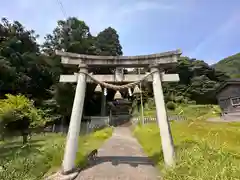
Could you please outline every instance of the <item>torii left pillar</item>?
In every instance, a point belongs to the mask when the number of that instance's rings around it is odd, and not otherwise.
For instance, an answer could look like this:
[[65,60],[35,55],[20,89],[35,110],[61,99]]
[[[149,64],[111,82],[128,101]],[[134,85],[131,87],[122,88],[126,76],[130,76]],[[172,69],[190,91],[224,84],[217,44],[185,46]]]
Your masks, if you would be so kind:
[[86,75],[83,73],[87,73],[87,66],[85,65],[80,65],[79,68],[79,72],[77,80],[77,84],[75,94],[75,96],[72,109],[71,117],[68,132],[67,139],[65,149],[64,157],[62,165],[62,169],[63,173],[66,173],[74,169],[75,165],[75,160],[78,147],[78,137],[79,137],[81,121],[84,103],[86,87]]

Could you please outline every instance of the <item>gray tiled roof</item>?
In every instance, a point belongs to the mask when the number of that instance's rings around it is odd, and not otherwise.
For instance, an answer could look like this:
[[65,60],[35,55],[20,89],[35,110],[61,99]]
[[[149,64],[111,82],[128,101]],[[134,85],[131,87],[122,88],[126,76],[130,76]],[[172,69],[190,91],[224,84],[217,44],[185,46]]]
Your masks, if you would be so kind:
[[235,78],[233,79],[229,79],[223,83],[217,88],[216,93],[218,93],[224,88],[228,85],[237,84],[239,84],[240,86],[240,78]]

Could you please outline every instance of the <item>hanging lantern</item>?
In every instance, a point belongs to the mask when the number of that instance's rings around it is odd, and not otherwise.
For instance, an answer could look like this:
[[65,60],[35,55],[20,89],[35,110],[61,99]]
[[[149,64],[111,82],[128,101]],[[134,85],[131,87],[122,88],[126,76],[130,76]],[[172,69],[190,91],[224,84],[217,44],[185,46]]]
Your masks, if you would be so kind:
[[132,93],[131,88],[128,88],[129,97],[130,96],[132,96]]
[[104,96],[107,96],[107,88],[104,88]]
[[94,92],[102,92],[102,89],[100,85],[98,84],[95,89]]
[[138,94],[142,93],[141,92],[141,91],[138,86],[139,85],[136,85],[133,92],[133,95]]
[[114,96],[114,100],[123,99],[121,93],[118,91],[117,91]]

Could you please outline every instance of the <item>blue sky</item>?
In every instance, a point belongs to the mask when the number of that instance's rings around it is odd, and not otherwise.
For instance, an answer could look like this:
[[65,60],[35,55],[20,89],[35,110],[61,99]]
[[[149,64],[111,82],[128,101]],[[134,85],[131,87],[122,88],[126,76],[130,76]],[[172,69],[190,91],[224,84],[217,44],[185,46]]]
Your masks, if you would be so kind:
[[[68,16],[74,16],[86,22],[91,29],[91,33],[95,35],[102,30],[110,26],[116,29],[120,37],[120,41],[123,48],[124,55],[137,55],[153,53],[178,49],[181,49],[184,55],[203,60],[211,64],[227,56],[240,52],[240,0],[61,0],[67,15]],[[44,35],[51,32],[56,25],[57,20],[66,18],[61,10],[58,0],[2,0],[0,8],[0,17],[6,17],[10,20],[18,20],[28,28],[34,29],[41,37],[39,41],[43,41]]]

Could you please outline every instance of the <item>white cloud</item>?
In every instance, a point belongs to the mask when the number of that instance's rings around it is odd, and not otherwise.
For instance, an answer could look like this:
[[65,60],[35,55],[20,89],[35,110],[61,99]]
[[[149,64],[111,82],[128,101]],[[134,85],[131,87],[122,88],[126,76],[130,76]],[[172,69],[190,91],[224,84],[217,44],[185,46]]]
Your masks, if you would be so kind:
[[[139,20],[137,14],[138,13],[147,13],[151,12],[155,10],[165,11],[169,11],[179,9],[175,5],[171,4],[167,1],[143,0],[113,0],[115,1],[107,0],[101,0],[103,1],[95,0],[82,1],[76,0],[71,0],[71,4],[68,0],[43,0],[39,1],[35,0],[15,0],[13,7],[10,2],[6,2],[8,7],[4,8],[8,15],[14,17],[19,17],[18,19],[29,25],[45,22],[41,24],[45,30],[41,30],[40,29],[41,33],[51,29],[57,24],[55,23],[51,25],[49,24],[56,21],[59,19],[65,18],[60,5],[59,2],[63,3],[64,10],[68,16],[76,16],[80,19],[86,21],[86,23],[90,25],[92,33],[96,34],[104,28],[109,26],[113,26],[117,28],[122,30],[126,29],[126,26],[131,25],[131,19],[135,21]],[[38,28],[41,25],[37,25]],[[11,12],[10,7],[12,10]]]
[[83,17],[86,22],[90,24],[92,31],[93,35],[97,33],[103,29],[109,26],[114,26],[115,28],[123,30],[127,28],[128,25],[132,25],[129,23],[133,18],[136,22],[138,20],[137,13],[148,13],[154,10],[158,10],[160,9],[165,10],[169,10],[173,9],[173,6],[167,5],[165,5],[159,2],[149,1],[146,0],[142,1],[122,1],[121,0],[122,4],[116,3],[117,1],[106,3],[99,2],[91,6],[91,10],[85,11],[74,10],[76,16],[77,15],[79,18]]
[[131,13],[142,12],[150,10],[171,10],[175,9],[175,7],[171,5],[163,4],[159,2],[149,1],[139,1],[132,4],[127,4],[119,9],[118,14],[119,12],[120,16],[126,16],[130,14]]
[[[60,0],[62,3],[67,16],[73,16],[77,17],[82,20],[84,20],[89,27],[92,34],[95,35],[101,31],[105,28],[111,26],[117,30],[121,38],[123,36],[128,32],[131,31],[132,27],[142,22],[141,20],[141,16],[147,16],[153,12],[167,13],[160,17],[164,17],[170,13],[172,14],[176,12],[182,11],[187,8],[182,8],[179,6],[184,6],[180,3],[169,3],[169,1],[145,0],[101,0],[103,1],[95,0],[80,0],[71,0],[71,4],[68,0]],[[35,0],[15,0],[14,7],[10,2],[6,2],[7,6],[4,8],[6,13],[10,19],[14,20],[18,20],[24,24],[27,28],[36,30],[36,33],[40,33],[40,39],[37,41],[42,42],[44,37],[47,33],[51,33],[53,29],[56,25],[57,20],[66,18],[62,10],[58,0],[43,0],[39,1]],[[2,9],[0,6],[0,16],[2,15],[1,10]]]
[[203,52],[207,48],[211,47],[211,45],[215,44],[215,47],[218,40],[218,43],[221,39],[225,39],[227,42],[228,37],[232,35],[231,33],[240,22],[240,14],[238,13],[233,13],[233,15],[217,29],[212,33],[207,36],[204,40],[197,45],[193,51],[193,52],[189,53],[192,55],[190,56],[195,56],[198,54]]

